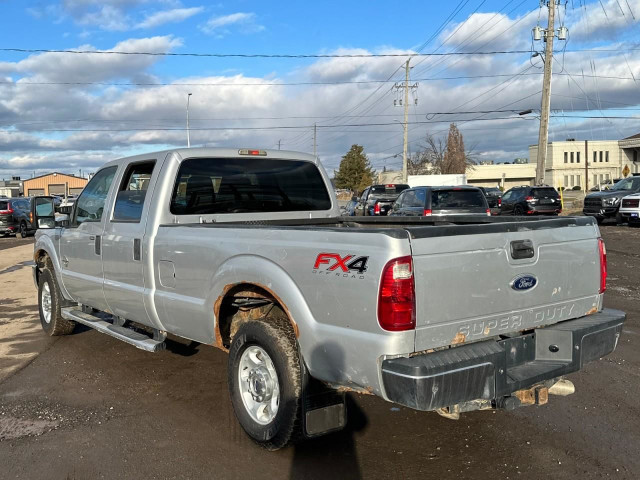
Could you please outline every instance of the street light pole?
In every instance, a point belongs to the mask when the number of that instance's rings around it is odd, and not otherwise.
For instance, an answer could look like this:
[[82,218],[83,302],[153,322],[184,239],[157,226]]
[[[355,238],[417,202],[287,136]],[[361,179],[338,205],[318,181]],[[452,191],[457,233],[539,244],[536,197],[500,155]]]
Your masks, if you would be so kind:
[[186,109],[187,119],[187,147],[190,148],[190,138],[189,119],[189,104],[190,96],[193,94],[188,92],[187,97],[187,105]]

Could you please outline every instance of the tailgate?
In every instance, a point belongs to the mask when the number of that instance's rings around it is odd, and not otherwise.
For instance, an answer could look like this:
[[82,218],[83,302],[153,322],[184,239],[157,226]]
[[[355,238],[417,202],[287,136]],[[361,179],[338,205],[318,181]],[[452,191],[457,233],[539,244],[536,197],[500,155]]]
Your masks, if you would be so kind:
[[601,297],[599,293],[600,272],[597,228],[586,218],[567,218],[534,222],[476,225],[458,225],[442,227],[407,229],[410,233],[414,267],[416,298],[416,351],[477,340],[524,330],[582,316],[600,307]]

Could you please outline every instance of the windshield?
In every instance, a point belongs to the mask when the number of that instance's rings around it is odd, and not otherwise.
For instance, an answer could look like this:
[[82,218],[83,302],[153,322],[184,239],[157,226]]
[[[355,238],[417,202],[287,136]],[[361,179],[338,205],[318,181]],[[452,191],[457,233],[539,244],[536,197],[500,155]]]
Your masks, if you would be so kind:
[[640,189],[640,177],[634,177],[630,178],[626,178],[621,180],[614,185],[610,190],[619,191],[627,191],[636,190]]
[[389,185],[378,185],[372,186],[370,194],[398,194],[405,190],[409,188],[409,185],[404,184],[400,185],[395,185],[391,184]]
[[500,189],[496,188],[486,188],[485,186],[485,193],[488,195],[499,195],[502,193]]
[[244,159],[230,158],[195,158],[184,160],[180,166],[171,204],[171,212],[178,215],[199,214],[213,214],[253,212],[311,211],[331,209],[331,201],[321,174],[314,164],[306,161],[292,160],[249,158]]
[[432,192],[432,209],[444,209],[467,208],[486,208],[485,200],[483,194],[478,190],[437,190]]
[[551,197],[555,198],[559,196],[555,189],[553,188],[537,188],[532,190],[533,196],[537,198],[546,197]]

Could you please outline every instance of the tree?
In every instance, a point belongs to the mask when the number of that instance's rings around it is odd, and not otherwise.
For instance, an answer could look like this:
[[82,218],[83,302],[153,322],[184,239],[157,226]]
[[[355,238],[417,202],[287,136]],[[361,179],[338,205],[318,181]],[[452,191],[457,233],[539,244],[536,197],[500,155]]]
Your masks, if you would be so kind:
[[447,141],[443,142],[442,138],[435,138],[429,134],[426,135],[426,144],[421,147],[423,148],[408,158],[408,169],[409,175],[428,174],[464,174],[467,169],[472,169],[474,164],[472,152],[465,150],[463,136],[454,123],[450,125]]
[[338,171],[334,171],[334,180],[337,188],[349,189],[353,192],[360,193],[373,182],[375,172],[371,166],[362,146],[353,144],[350,149],[342,158]]

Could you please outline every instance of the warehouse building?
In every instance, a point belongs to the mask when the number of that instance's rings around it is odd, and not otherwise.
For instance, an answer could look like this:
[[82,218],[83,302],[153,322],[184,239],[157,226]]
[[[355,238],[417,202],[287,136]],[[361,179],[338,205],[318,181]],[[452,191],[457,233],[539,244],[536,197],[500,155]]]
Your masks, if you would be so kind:
[[62,196],[69,195],[76,195],[80,193],[88,182],[87,179],[57,172],[56,172],[32,178],[27,180],[23,180],[23,191],[25,196],[46,195],[58,195]]

